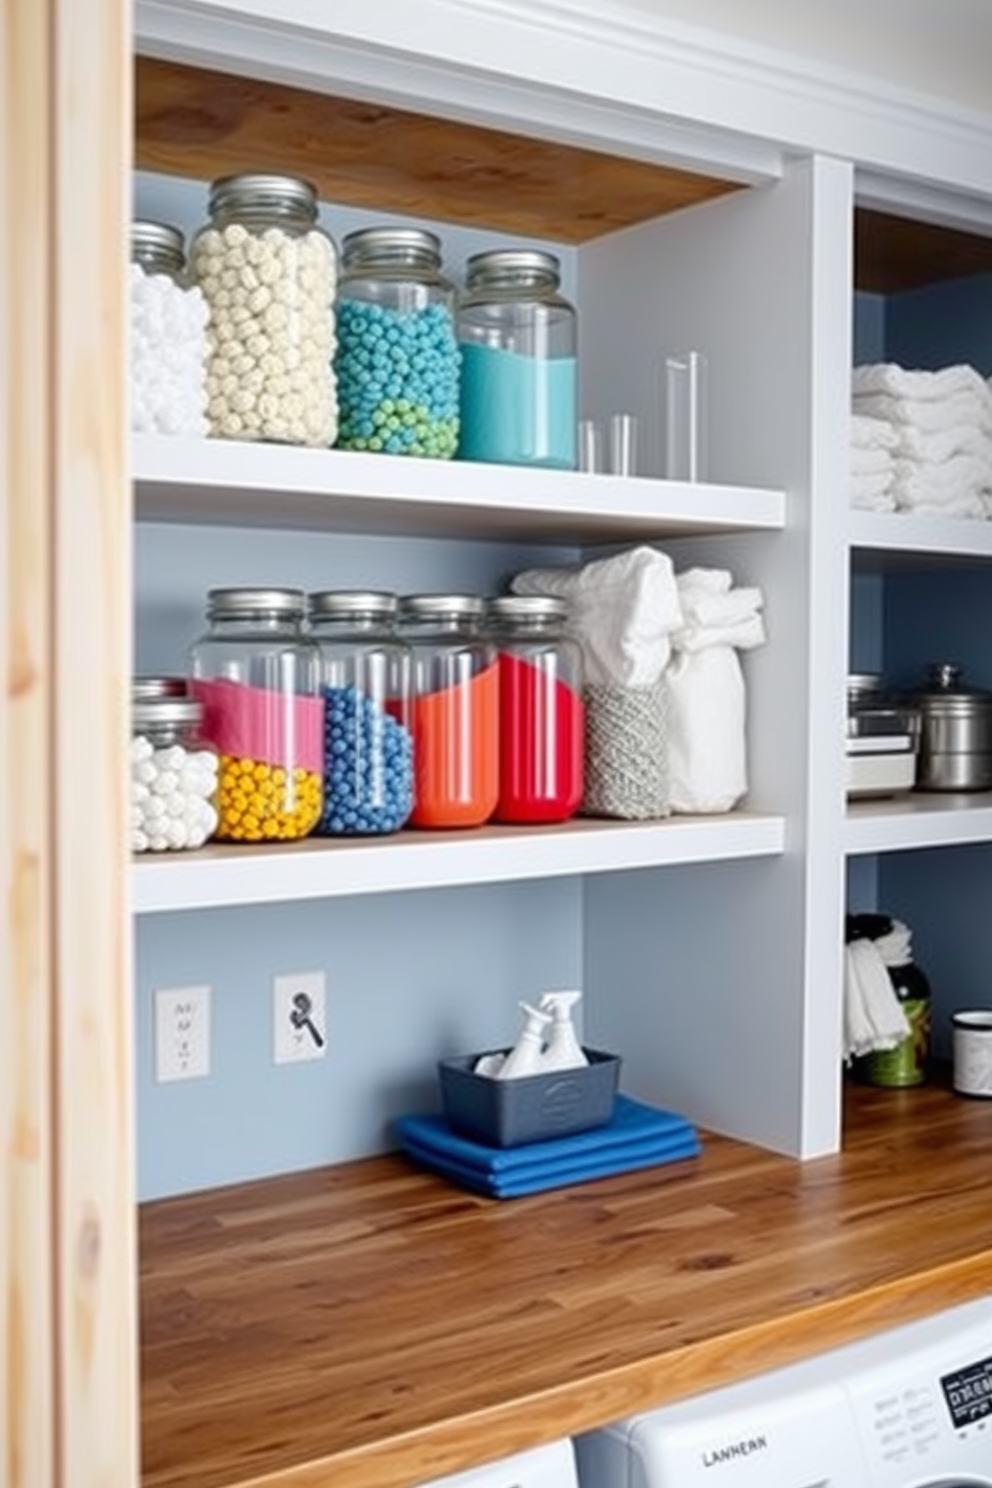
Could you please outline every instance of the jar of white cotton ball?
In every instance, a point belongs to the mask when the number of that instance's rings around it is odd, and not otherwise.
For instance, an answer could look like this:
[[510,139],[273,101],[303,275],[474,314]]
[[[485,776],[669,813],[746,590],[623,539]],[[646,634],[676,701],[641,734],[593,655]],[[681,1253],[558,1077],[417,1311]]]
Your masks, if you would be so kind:
[[187,281],[185,273],[185,242],[179,229],[159,222],[141,221],[132,224],[130,239],[131,326],[130,331],[130,400],[132,432],[203,436],[207,433],[206,402],[206,306],[201,290]]
[[209,223],[195,238],[192,254],[194,276],[208,304],[207,406],[210,434],[223,438],[277,442],[320,447],[332,446],[337,436],[337,396],[333,360],[336,347],[334,305],[338,260],[332,239],[317,224],[317,197],[312,184],[292,177],[252,174],[222,178],[210,187]]
[[130,843],[135,853],[201,848],[214,833],[218,820],[215,803],[218,783],[218,758],[215,750],[201,741],[199,733],[203,711],[201,703],[187,694],[184,680],[174,678],[136,678],[132,693],[132,736],[130,746]]

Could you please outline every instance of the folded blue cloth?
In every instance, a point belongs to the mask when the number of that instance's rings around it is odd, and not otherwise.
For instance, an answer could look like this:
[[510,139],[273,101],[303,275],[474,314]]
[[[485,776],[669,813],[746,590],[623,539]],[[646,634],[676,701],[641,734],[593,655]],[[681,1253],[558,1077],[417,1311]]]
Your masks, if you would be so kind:
[[407,1115],[395,1121],[395,1130],[407,1154],[423,1165],[478,1192],[497,1198],[513,1197],[696,1156],[701,1149],[696,1129],[681,1115],[645,1105],[621,1094],[616,1100],[613,1118],[602,1128],[510,1149],[488,1147],[456,1133],[442,1115]]

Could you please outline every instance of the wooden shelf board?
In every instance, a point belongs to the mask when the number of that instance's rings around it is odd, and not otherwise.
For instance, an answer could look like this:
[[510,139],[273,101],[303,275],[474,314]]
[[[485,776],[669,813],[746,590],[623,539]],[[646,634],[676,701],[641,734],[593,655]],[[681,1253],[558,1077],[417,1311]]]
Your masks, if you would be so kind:
[[784,525],[785,499],[782,491],[586,474],[575,472],[386,456],[230,441],[134,435],[131,462],[138,519],[296,529],[393,533],[407,535],[548,540],[573,543],[623,541],[752,529],[778,530]]
[[992,841],[992,792],[914,792],[903,796],[876,800],[865,800],[849,803],[845,831],[845,849],[848,855],[854,855],[935,847],[945,847]]
[[575,244],[740,189],[740,184],[655,163],[625,158],[366,102],[342,99],[270,82],[196,68],[175,61],[138,57],[135,70],[136,166],[203,180],[246,171],[285,172],[312,180],[322,200],[374,210],[378,215],[396,213]]
[[147,1204],[140,1211],[143,1488],[403,1488],[769,1369],[992,1291],[986,1172],[979,1158],[992,1140],[992,1103],[962,1100],[935,1084],[913,1090],[847,1090],[844,1154],[802,1163],[709,1134],[697,1159],[511,1201],[480,1199],[391,1156]]
[[784,851],[784,819],[735,811],[725,816],[701,817],[675,816],[660,822],[630,823],[585,819],[542,828],[492,827],[435,833],[407,831],[380,840],[307,838],[297,843],[261,846],[213,844],[195,852],[169,855],[149,854],[135,857],[132,869],[132,908],[140,914],[512,881],[774,855]]
[[922,222],[868,209],[858,209],[855,214],[854,248],[855,284],[857,289],[882,294],[896,293],[941,281],[992,272],[992,238],[932,223]]

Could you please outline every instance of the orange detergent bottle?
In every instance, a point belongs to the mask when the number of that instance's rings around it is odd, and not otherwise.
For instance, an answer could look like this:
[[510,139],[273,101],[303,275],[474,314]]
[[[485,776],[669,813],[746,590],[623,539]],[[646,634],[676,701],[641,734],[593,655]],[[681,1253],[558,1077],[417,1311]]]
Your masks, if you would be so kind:
[[413,827],[438,829],[475,827],[489,820],[495,810],[499,788],[499,683],[495,650],[480,630],[485,607],[481,598],[472,595],[424,594],[405,596],[400,605],[400,633],[411,646],[413,662],[414,807],[408,822]]

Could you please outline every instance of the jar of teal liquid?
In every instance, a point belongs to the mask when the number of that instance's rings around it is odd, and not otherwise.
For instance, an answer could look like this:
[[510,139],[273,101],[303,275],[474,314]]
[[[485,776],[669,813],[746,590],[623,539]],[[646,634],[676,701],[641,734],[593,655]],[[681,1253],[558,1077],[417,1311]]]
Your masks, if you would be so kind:
[[441,241],[430,231],[401,227],[375,227],[347,234],[342,243],[342,273],[338,289],[335,367],[339,405],[338,448],[410,456],[451,458],[458,438],[458,398],[460,353],[455,332],[455,288],[441,271]]
[[560,292],[560,261],[551,253],[534,250],[493,250],[472,256],[466,264],[466,286],[459,305],[457,333],[462,352],[459,459],[575,469],[577,419],[576,312]]

